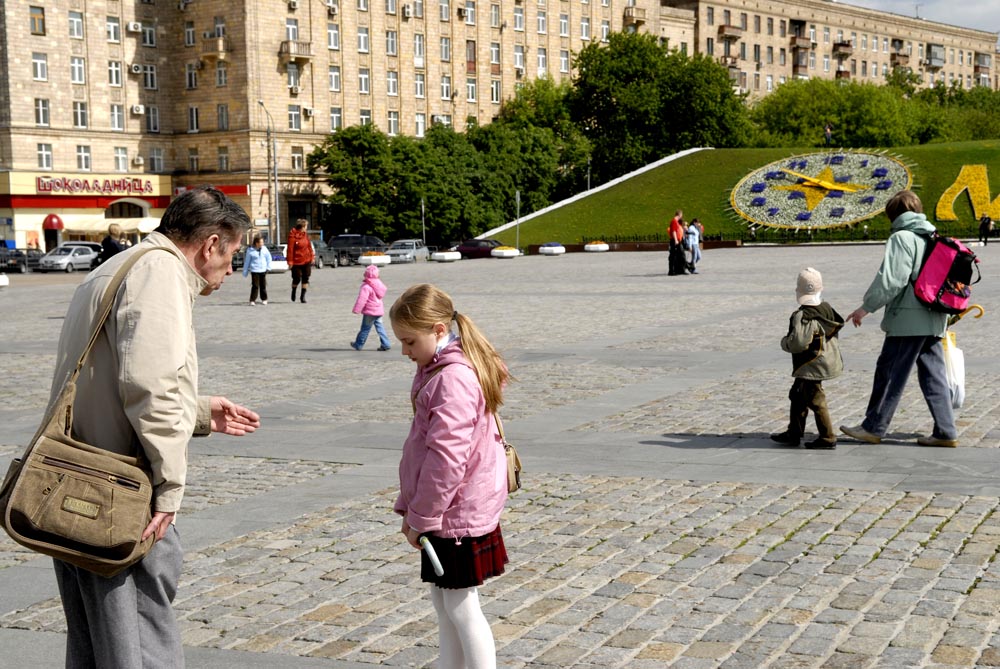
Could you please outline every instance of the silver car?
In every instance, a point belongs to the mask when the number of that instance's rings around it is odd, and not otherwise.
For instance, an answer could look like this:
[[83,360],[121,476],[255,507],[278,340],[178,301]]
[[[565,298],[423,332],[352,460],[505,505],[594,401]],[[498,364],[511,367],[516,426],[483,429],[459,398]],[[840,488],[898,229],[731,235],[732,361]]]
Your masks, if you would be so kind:
[[98,253],[92,248],[85,246],[78,246],[62,245],[45,254],[40,260],[36,271],[43,272],[57,271],[70,272],[77,270],[88,271],[97,265]]
[[403,240],[398,240],[392,243],[385,253],[390,256],[392,263],[403,263],[414,262],[418,260],[427,260],[429,255],[429,250],[422,240],[418,239],[407,239]]

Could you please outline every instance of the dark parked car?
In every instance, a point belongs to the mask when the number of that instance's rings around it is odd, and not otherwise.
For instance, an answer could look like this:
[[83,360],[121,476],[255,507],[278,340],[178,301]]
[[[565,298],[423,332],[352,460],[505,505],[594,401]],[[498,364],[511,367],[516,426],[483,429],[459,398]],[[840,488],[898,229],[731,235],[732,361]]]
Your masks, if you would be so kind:
[[341,234],[332,238],[324,248],[317,249],[318,255],[324,264],[334,267],[357,263],[360,256],[364,253],[370,251],[386,252],[387,246],[381,239],[373,236],[358,234]]
[[44,254],[40,249],[12,249],[0,248],[0,271],[15,273],[25,273],[31,270],[37,270],[41,258]]
[[471,239],[463,242],[453,249],[459,252],[463,259],[468,258],[489,258],[493,249],[502,245],[500,241],[493,239]]

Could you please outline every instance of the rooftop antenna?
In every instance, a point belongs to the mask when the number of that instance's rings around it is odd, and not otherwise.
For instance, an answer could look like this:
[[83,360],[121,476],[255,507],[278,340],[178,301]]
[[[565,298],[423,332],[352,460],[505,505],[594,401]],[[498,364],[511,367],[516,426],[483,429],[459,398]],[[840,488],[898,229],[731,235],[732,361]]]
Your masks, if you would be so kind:
[[920,18],[921,18],[919,14],[919,10],[923,5],[923,3],[918,3],[920,4],[915,4],[915,18],[919,19]]

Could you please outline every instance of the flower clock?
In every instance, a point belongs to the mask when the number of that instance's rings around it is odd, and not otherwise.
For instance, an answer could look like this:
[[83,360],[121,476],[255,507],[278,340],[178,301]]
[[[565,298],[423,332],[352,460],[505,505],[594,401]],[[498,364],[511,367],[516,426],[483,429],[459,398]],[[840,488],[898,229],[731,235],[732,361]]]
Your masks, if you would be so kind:
[[884,154],[854,151],[797,155],[774,162],[753,171],[741,180],[731,192],[730,203],[736,213],[751,224],[782,228],[832,228],[846,226],[871,218],[882,212],[888,200],[898,192],[909,188],[912,183],[912,175],[909,168],[897,159]]

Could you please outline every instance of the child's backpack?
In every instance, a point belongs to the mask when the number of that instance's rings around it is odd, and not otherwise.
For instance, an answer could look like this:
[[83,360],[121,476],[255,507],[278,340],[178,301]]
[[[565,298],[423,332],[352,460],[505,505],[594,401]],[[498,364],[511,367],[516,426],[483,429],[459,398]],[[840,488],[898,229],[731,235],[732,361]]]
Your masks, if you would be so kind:
[[[923,263],[914,284],[914,291],[918,300],[932,310],[949,314],[958,314],[965,310],[968,306],[971,295],[971,285],[978,283],[981,278],[978,266],[979,261],[975,254],[959,240],[934,233],[928,242]],[[977,276],[973,282],[973,268]]]

